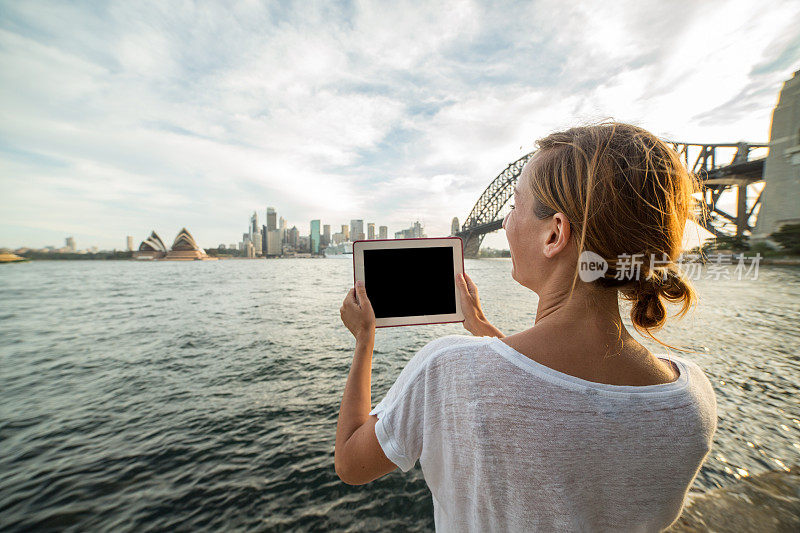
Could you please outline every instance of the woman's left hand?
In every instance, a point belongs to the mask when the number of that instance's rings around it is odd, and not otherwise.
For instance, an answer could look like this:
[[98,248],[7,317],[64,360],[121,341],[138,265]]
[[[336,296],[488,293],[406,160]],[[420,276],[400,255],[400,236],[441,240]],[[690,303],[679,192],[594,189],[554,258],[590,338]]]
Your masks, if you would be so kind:
[[375,314],[366,293],[366,290],[362,281],[357,281],[355,289],[351,289],[345,298],[342,306],[340,310],[341,319],[344,324],[357,340],[367,340],[373,336],[375,332]]

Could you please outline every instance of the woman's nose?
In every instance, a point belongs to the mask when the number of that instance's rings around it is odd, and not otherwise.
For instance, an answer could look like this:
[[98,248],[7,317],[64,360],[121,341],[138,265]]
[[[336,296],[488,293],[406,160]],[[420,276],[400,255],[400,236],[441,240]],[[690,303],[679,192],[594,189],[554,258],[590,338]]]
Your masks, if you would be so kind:
[[511,212],[509,212],[504,218],[502,223],[502,227],[505,231],[506,228],[507,222],[511,214]]

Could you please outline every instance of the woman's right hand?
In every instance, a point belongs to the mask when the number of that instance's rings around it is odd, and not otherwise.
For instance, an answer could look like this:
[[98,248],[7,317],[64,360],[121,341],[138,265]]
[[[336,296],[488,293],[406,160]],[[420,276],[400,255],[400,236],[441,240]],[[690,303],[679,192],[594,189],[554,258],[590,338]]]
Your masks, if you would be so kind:
[[476,336],[493,336],[501,338],[505,336],[487,320],[481,307],[477,286],[466,273],[457,275],[456,283],[459,289],[461,306],[465,319],[463,323],[464,327],[471,333]]

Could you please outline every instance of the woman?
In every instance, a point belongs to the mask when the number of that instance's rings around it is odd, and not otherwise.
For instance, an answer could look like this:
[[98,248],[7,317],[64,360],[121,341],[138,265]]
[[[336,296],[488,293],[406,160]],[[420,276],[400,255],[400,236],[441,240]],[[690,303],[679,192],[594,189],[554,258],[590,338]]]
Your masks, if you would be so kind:
[[[341,403],[335,446],[335,468],[343,482],[364,484],[399,467],[406,472],[419,460],[433,498],[436,530],[459,531],[660,531],[679,517],[686,494],[710,449],[716,426],[716,400],[710,383],[696,363],[677,356],[656,357],[630,335],[620,317],[618,296],[631,302],[630,317],[635,328],[648,335],[666,322],[665,302],[681,303],[680,316],[695,302],[695,293],[676,266],[686,221],[693,218],[696,182],[667,145],[643,129],[626,124],[612,123],[566,130],[539,141],[539,149],[523,170],[514,194],[514,204],[504,223],[511,253],[513,279],[539,295],[534,327],[505,337],[483,314],[476,286],[467,275],[458,278],[466,329],[476,337],[448,336],[429,343],[412,358],[382,401],[371,409],[370,378],[375,319],[363,284],[349,292],[341,309],[342,320],[356,338],[355,355]],[[602,278],[584,281],[577,266],[584,251],[600,255],[609,265]]]

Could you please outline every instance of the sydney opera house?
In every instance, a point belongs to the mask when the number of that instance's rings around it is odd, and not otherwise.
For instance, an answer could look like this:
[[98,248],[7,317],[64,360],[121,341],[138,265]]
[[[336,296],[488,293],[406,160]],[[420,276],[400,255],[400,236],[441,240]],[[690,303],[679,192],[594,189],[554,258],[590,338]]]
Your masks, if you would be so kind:
[[216,259],[208,256],[203,249],[198,246],[191,235],[185,227],[176,236],[171,248],[168,250],[161,239],[154,230],[147,239],[141,242],[137,251],[133,252],[133,258],[141,260],[180,260],[184,261],[193,260],[205,260]]

